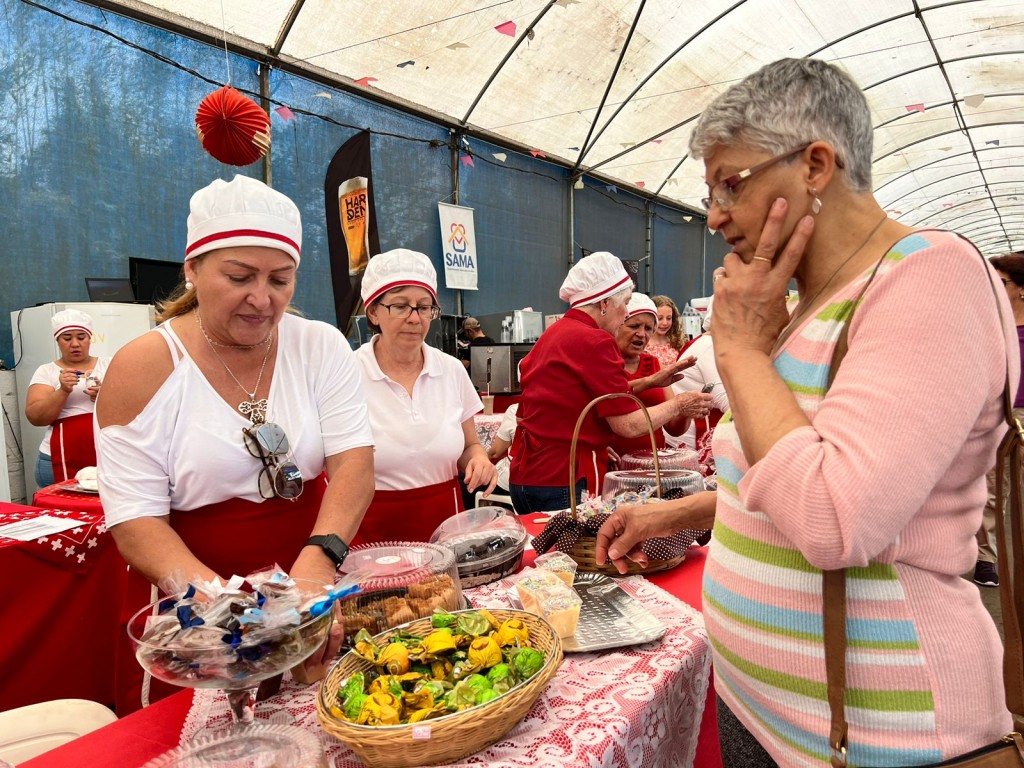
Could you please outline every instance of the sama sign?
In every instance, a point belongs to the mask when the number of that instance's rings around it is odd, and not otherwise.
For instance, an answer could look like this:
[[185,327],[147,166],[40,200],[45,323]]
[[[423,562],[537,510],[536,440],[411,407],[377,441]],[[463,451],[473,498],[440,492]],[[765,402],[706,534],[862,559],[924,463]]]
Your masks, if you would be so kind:
[[478,290],[478,277],[477,270],[478,256],[476,248],[473,209],[444,203],[438,203],[440,227],[445,273],[445,286],[450,289]]

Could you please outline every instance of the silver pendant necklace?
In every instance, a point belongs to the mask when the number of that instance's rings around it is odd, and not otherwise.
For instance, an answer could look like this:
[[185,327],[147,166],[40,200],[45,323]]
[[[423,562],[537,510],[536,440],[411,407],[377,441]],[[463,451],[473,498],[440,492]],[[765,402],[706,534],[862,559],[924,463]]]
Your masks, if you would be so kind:
[[[246,395],[247,399],[240,402],[237,406],[237,410],[249,419],[254,426],[265,423],[267,414],[268,402],[266,398],[255,400],[268,361],[273,339],[273,330],[261,344],[265,344],[267,348],[261,366],[253,392],[249,392],[230,369],[217,350],[215,344],[205,331],[198,306],[196,310],[197,321],[201,332],[216,357],[229,375]],[[235,348],[252,349],[259,345],[241,346]]]

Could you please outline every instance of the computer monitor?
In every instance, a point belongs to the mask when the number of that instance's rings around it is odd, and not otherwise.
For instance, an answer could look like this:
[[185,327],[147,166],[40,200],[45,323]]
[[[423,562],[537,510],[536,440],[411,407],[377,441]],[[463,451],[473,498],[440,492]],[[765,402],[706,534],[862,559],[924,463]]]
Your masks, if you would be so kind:
[[132,303],[136,300],[130,281],[126,278],[92,278],[86,277],[85,281],[89,299],[94,302],[113,302]]
[[129,276],[135,295],[139,301],[155,305],[159,301],[167,299],[182,281],[182,263],[135,257],[129,257]]

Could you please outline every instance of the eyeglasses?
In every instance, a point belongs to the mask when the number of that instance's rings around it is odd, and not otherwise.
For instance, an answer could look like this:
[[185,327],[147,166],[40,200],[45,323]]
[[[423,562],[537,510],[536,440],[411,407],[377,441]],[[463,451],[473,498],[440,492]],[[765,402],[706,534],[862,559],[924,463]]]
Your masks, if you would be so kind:
[[408,318],[414,309],[421,319],[436,319],[439,315],[440,311],[440,307],[436,305],[430,305],[414,306],[407,304],[398,303],[394,304],[388,304],[380,303],[379,305],[387,309],[390,314],[400,319]]
[[264,499],[278,498],[294,500],[300,496],[303,490],[303,479],[300,471],[292,461],[286,461],[290,454],[288,439],[283,429],[275,423],[266,422],[250,428],[243,428],[244,442],[251,455],[260,459],[263,465],[259,478],[259,492]]
[[[743,181],[777,163],[803,152],[811,144],[809,143],[781,155],[776,156],[764,162],[730,176],[710,188],[710,196],[702,199],[702,204],[706,210],[710,211],[713,203],[717,205],[721,211],[726,211],[732,208],[736,200],[736,188]],[[842,164],[837,158],[836,163],[841,168]]]

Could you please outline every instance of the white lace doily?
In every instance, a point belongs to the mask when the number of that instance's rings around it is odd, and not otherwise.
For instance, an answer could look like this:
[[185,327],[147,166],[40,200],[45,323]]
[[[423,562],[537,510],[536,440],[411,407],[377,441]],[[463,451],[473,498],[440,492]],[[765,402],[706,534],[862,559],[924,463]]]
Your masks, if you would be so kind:
[[[561,768],[565,766],[652,768],[692,767],[712,664],[702,617],[696,610],[640,577],[630,577],[617,583],[669,629],[660,640],[642,645],[590,653],[566,654],[559,670],[525,717],[495,744],[453,765],[458,766],[503,766],[521,768]],[[298,726],[319,733],[331,766],[338,768],[363,768],[363,764],[349,748],[324,732],[316,719],[315,702],[318,686],[300,686],[287,678],[279,694],[256,708],[272,702],[289,711]],[[180,738],[184,745],[200,728],[227,725],[230,719],[226,697],[219,691],[197,690]],[[506,593],[512,582],[506,580],[465,591],[475,607],[509,608]]]

